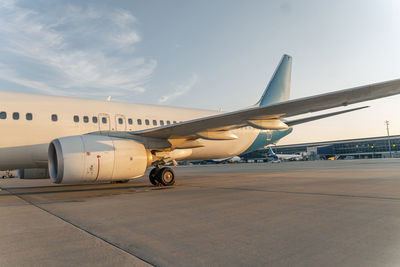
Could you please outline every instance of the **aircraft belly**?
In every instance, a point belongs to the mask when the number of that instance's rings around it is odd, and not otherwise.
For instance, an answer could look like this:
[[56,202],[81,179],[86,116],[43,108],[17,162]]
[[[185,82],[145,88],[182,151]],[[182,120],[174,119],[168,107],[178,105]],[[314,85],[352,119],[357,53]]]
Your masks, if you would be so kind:
[[50,141],[57,137],[77,134],[81,134],[81,131],[74,129],[69,129],[65,130],[61,129],[51,129],[44,127],[47,126],[38,124],[33,127],[27,124],[23,124],[19,125],[15,122],[11,121],[6,124],[3,124],[3,129],[0,133],[0,169],[6,170],[24,168],[47,168],[48,155],[48,148]]
[[204,140],[200,141],[206,146],[202,147],[193,149],[193,153],[187,158],[184,160],[195,160],[212,159],[225,158],[235,156],[240,154],[244,152],[254,141],[259,134],[259,130],[249,130],[245,131],[243,130],[233,131],[240,138],[233,140],[217,140]]
[[[20,146],[12,147],[6,147],[0,148],[0,169],[7,169],[28,168],[47,167],[47,150],[47,144],[39,144],[37,145]],[[36,154],[36,157],[32,156]],[[42,159],[45,158],[45,161]]]

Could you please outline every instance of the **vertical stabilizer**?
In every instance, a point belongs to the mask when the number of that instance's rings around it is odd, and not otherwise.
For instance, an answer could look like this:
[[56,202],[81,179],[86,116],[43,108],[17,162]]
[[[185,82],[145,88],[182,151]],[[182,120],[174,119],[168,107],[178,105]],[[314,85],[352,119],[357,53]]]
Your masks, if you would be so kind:
[[269,155],[275,159],[278,159],[278,157],[274,152],[271,147],[272,146],[268,146]]
[[261,106],[265,106],[285,101],[289,100],[290,94],[291,69],[292,61],[292,57],[285,54],[282,58],[263,94],[263,95],[256,105]]
[[273,156],[275,156],[275,154],[272,149],[271,146],[268,146],[268,150],[270,155]]

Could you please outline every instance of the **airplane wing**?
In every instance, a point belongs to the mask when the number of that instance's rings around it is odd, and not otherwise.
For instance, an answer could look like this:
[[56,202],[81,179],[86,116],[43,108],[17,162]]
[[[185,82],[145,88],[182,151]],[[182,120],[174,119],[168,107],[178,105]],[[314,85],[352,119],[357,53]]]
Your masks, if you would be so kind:
[[361,106],[363,107],[359,107],[345,110],[341,111],[334,112],[320,115],[304,118],[293,120],[289,120],[291,121],[284,120],[284,123],[289,126],[292,126],[320,119],[338,115],[346,113],[363,109],[370,107],[368,106]]
[[244,126],[251,125],[248,121],[257,120],[267,120],[284,118],[328,109],[343,106],[394,95],[400,94],[400,79],[362,86],[314,96],[291,100],[263,107],[253,107],[237,111],[219,114],[215,115],[187,121],[172,125],[147,129],[146,130],[129,132],[130,134],[139,136],[165,139],[182,138],[198,138],[200,132],[200,136],[208,132],[219,132],[219,133]]

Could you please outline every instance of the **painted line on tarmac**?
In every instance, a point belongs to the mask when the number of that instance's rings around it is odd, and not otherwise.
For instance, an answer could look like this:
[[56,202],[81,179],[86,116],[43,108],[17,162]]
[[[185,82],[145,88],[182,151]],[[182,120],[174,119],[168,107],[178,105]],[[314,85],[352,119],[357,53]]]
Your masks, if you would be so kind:
[[[246,188],[224,187],[214,187],[214,189],[228,190],[247,191],[263,192],[270,193],[294,194],[309,195],[326,196],[337,197],[358,198],[374,199],[381,200],[391,200],[400,201],[400,197],[392,197],[378,196],[362,195],[340,194],[331,193],[313,192],[288,191],[274,190],[267,190],[251,188]],[[190,187],[205,188],[209,188],[211,187],[201,186],[192,186]]]
[[127,250],[112,242],[94,233],[93,233],[86,229],[50,211],[21,196],[5,189],[5,191],[12,195],[17,197],[27,203],[51,215],[69,224],[75,228],[84,232],[85,232],[91,236],[96,238],[120,250],[128,254],[137,259],[142,261],[142,262],[152,266],[157,266],[147,260],[140,257]]

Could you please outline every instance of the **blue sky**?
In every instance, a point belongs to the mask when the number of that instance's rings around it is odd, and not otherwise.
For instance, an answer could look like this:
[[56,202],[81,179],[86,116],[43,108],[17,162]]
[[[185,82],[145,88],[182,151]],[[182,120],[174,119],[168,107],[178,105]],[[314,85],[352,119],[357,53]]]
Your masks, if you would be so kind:
[[[23,1],[1,0],[0,5],[0,86],[2,90],[106,99],[109,94],[113,100],[213,109],[234,110],[254,104],[261,95],[283,53],[293,55],[291,99],[372,83],[400,78],[400,3],[396,1],[150,1]],[[400,134],[400,96],[370,102],[371,108],[361,111],[299,126],[281,143],[291,143],[385,135],[383,120],[390,120],[392,134]]]

